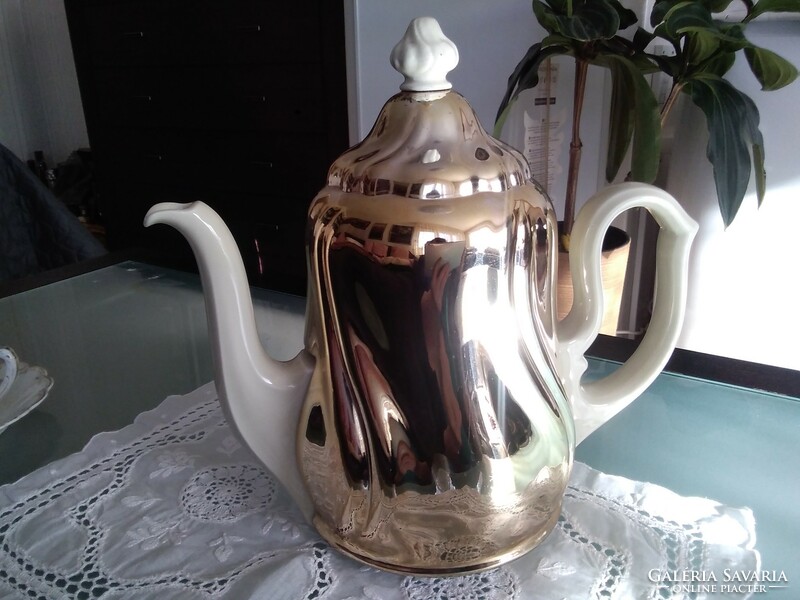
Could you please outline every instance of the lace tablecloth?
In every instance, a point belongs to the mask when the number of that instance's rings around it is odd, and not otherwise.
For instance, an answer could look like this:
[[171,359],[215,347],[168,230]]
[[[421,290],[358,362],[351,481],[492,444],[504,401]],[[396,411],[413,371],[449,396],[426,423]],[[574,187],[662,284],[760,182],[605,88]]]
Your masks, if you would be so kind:
[[[422,578],[383,573],[342,556],[328,546],[302,518],[281,487],[237,441],[222,416],[213,383],[184,396],[172,396],[121,431],[96,435],[82,452],[56,462],[0,490],[0,598],[148,598],[169,599],[214,598],[288,600],[366,599],[375,600],[476,600],[529,598],[640,599],[747,597],[747,590],[722,591],[723,569],[754,571],[760,566],[751,511],[727,507],[707,499],[681,497],[661,487],[603,474],[576,463],[559,523],[545,543],[516,562],[484,573],[451,578]],[[716,572],[717,585],[675,582],[676,576],[706,578]]]

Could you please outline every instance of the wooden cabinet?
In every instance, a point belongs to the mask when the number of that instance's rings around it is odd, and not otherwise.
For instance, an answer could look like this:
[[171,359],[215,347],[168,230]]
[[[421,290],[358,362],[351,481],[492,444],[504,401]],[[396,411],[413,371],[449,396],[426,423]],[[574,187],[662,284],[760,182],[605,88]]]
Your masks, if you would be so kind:
[[111,249],[141,246],[157,250],[177,266],[194,265],[188,245],[177,233],[165,227],[144,228],[141,223],[147,209],[156,202],[203,200],[217,210],[230,226],[240,246],[251,283],[297,293],[305,293],[304,234],[308,204],[324,183],[328,165],[347,148],[346,83],[342,3],[325,0],[134,0],[65,0],[77,71],[95,165],[95,176]]

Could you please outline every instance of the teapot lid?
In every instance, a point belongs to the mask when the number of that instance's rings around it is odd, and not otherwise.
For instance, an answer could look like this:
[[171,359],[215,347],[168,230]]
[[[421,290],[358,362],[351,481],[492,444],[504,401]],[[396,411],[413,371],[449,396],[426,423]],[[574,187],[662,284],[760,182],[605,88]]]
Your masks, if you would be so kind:
[[462,197],[481,192],[498,192],[529,183],[530,171],[526,161],[519,152],[491,136],[482,128],[474,111],[463,97],[453,90],[446,76],[458,63],[458,49],[444,34],[435,18],[421,16],[410,23],[404,36],[391,52],[391,63],[404,77],[400,93],[388,100],[368,136],[337,159],[329,170],[328,184],[346,191],[372,196],[390,194],[423,199],[433,199]]

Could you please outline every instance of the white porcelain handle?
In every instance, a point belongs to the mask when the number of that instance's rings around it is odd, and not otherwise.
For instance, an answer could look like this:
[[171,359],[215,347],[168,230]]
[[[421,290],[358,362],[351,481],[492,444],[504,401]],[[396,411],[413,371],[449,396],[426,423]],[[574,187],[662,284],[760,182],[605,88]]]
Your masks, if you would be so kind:
[[[601,190],[587,202],[577,216],[571,236],[570,260],[574,297],[572,310],[557,327],[557,357],[560,373],[572,405],[576,428],[576,443],[580,442],[643,392],[663,369],[675,347],[684,318],[687,289],[689,249],[698,227],[671,195],[654,186],[638,183],[624,183]],[[584,354],[598,334],[602,322],[603,304],[600,265],[600,256],[604,234],[614,219],[624,211],[636,207],[644,207],[651,213],[661,227],[658,238],[656,256],[656,282],[654,310],[647,332],[637,350],[622,366],[609,376],[588,384],[581,381],[587,365]]]
[[8,347],[0,347],[0,399],[10,389],[16,377],[18,368],[18,360],[16,355],[12,348]]

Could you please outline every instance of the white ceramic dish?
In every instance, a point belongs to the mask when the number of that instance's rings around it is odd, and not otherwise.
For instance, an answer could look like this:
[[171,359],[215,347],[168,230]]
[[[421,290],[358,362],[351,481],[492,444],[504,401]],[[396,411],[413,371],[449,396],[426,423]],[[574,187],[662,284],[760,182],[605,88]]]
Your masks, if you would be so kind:
[[36,366],[31,366],[23,362],[19,362],[17,374],[13,383],[6,393],[0,400],[0,434],[10,425],[20,419],[31,411],[45,399],[53,385],[53,380],[44,368]]

